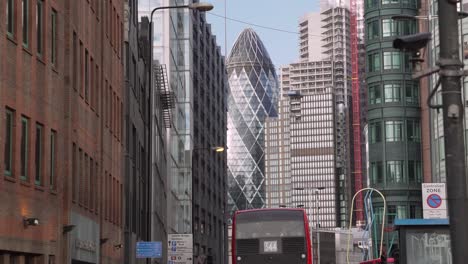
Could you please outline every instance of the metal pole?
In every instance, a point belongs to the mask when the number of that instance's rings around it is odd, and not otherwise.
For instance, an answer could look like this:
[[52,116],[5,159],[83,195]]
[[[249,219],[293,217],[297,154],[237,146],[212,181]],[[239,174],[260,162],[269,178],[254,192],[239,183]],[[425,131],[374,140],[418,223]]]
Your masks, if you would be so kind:
[[317,222],[316,226],[317,230],[316,229],[317,235],[317,260],[318,264],[320,264],[320,238],[319,225],[320,227],[319,218],[319,211],[318,196],[318,190],[315,190],[315,195],[317,218]]
[[438,6],[440,45],[440,58],[439,63],[442,88],[442,94],[445,150],[447,181],[447,193],[449,212],[452,256],[453,258],[452,263],[462,263],[466,262],[465,251],[468,242],[467,191],[465,167],[465,162],[463,124],[464,107],[462,103],[461,92],[461,80],[463,63],[461,63],[460,58],[458,27],[457,3],[453,0],[438,0]]

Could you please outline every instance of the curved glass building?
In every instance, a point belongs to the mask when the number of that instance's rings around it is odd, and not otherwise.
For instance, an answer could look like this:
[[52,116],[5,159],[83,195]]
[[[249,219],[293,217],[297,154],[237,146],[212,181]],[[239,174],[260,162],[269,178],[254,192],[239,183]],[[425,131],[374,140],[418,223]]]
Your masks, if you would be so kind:
[[265,206],[265,187],[264,183],[265,167],[264,155],[265,147],[265,137],[264,130],[266,117],[277,117],[277,105],[279,89],[277,77],[274,66],[265,47],[257,34],[251,29],[245,29],[237,39],[226,62],[230,91],[228,98],[228,131],[227,135],[228,143],[228,182],[229,186],[228,199],[228,205],[231,213],[237,210],[253,208],[261,208]]
[[[369,171],[370,185],[384,193],[388,207],[386,223],[391,226],[395,219],[416,218],[422,218],[421,201],[422,163],[421,140],[421,114],[419,90],[419,82],[413,80],[411,74],[410,53],[401,52],[392,48],[392,41],[399,36],[413,34],[419,31],[416,20],[394,20],[392,16],[403,14],[413,16],[418,15],[418,0],[365,0],[366,46],[367,65],[366,70],[366,82],[368,89],[368,117]],[[376,197],[374,201],[374,211],[381,220],[383,212],[383,201]],[[391,238],[394,234],[386,233],[386,246],[390,249],[395,250],[399,247],[393,243]]]

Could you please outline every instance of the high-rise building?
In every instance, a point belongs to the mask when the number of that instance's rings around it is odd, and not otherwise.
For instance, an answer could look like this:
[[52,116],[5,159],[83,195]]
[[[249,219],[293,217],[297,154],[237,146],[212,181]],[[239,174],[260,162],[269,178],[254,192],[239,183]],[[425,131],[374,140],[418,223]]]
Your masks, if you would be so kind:
[[[309,220],[315,225],[316,221],[320,218],[321,226],[330,228],[340,226],[340,219],[346,217],[340,215],[337,198],[350,191],[344,189],[345,184],[341,183],[342,179],[337,178],[336,137],[335,129],[336,107],[333,85],[333,61],[310,61],[291,64],[287,67],[281,67],[281,97],[278,118],[267,118],[266,135],[266,176],[268,204],[273,207],[283,206],[294,207],[301,205],[305,207],[309,216]],[[326,188],[317,193],[312,191],[322,187]],[[318,207],[322,209],[318,212],[316,211]]]
[[227,90],[227,77],[225,64],[220,48],[216,43],[216,38],[211,31],[211,27],[206,21],[205,15],[200,13],[193,16],[193,50],[192,54],[193,66],[193,124],[194,146],[192,155],[193,195],[193,206],[192,210],[193,228],[194,257],[198,260],[206,259],[206,263],[227,263],[227,229],[225,213],[225,209],[227,194],[227,157],[226,152],[215,152],[214,147],[225,147],[227,143],[227,106],[226,102]]
[[228,177],[229,190],[228,199],[230,213],[238,209],[261,208],[265,206],[265,162],[264,157],[265,139],[264,134],[265,118],[277,115],[278,83],[275,69],[266,49],[259,37],[252,29],[245,29],[238,37],[227,60],[227,67],[230,90],[228,98]]
[[[386,197],[388,212],[386,221],[389,225],[393,224],[395,218],[421,218],[421,183],[423,178],[422,171],[421,138],[421,118],[419,94],[419,82],[412,80],[411,71],[410,54],[392,48],[392,41],[398,36],[416,33],[417,27],[416,20],[395,20],[391,17],[403,13],[417,16],[419,6],[416,0],[407,0],[385,1],[367,1],[365,8],[367,65],[366,80],[368,91],[368,118],[369,170],[370,186],[382,191]],[[379,199],[374,199],[374,212],[381,217],[383,210],[383,201]],[[390,246],[391,234],[386,241],[386,245]]]
[[[128,16],[125,22],[124,40],[125,84],[125,98],[124,102],[125,116],[124,128],[125,132],[125,182],[124,186],[125,198],[124,216],[125,221],[124,254],[124,263],[138,263],[135,249],[137,241],[161,241],[164,245],[167,238],[165,229],[166,213],[166,176],[166,162],[165,131],[163,119],[164,105],[164,92],[158,75],[151,79],[151,71],[162,66],[153,64],[152,55],[152,43],[150,39],[150,27],[148,18],[144,17],[139,21],[137,10],[138,1],[125,1],[125,8],[128,12]],[[151,155],[155,155],[156,164],[151,165]],[[151,107],[154,108],[155,115],[151,118]],[[151,147],[157,145],[156,150]],[[152,95],[156,100],[151,100]],[[166,257],[165,251],[162,258]]]
[[[171,113],[164,114],[164,121],[167,128],[168,137],[167,148],[169,153],[167,159],[167,227],[167,233],[192,233],[192,179],[191,158],[193,146],[193,120],[192,116],[193,98],[193,91],[192,82],[193,70],[191,58],[191,52],[192,40],[190,36],[192,26],[191,15],[193,11],[186,8],[169,9],[155,11],[153,19],[153,57],[162,67],[159,71],[154,73],[164,77],[167,81],[167,97],[172,98],[175,103]],[[193,1],[187,0],[182,1],[168,0],[139,0],[139,16],[145,16],[150,17],[152,11],[155,7],[186,5]],[[156,166],[157,162],[153,156],[152,165]],[[156,109],[152,109],[154,115]]]

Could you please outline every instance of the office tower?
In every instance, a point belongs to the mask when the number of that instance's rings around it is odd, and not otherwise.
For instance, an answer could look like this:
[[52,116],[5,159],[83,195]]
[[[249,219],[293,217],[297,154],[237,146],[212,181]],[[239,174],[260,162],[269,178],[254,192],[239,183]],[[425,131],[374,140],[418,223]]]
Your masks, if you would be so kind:
[[[155,108],[157,113],[164,112],[161,100],[151,101],[151,95],[154,91],[160,99],[161,91],[159,83],[152,83],[151,74],[153,68],[151,54],[151,46],[149,21],[146,16],[138,23],[137,1],[125,1],[125,7],[129,15],[128,19],[125,23],[124,40],[125,75],[125,97],[124,104],[125,114],[124,118],[125,142],[125,179],[124,188],[125,196],[124,200],[125,206],[124,217],[126,230],[124,240],[125,245],[123,249],[125,263],[138,263],[135,249],[138,241],[160,241],[164,244],[167,236],[165,229],[166,201],[164,197],[165,187],[165,158],[159,155],[165,155],[165,132],[163,128],[163,120],[161,115],[155,116],[151,125],[151,107]],[[151,166],[152,145],[151,141],[158,142],[160,148],[152,154],[157,156],[155,160],[164,161],[153,167],[153,174]],[[154,136],[151,135],[151,126],[158,128]],[[156,87],[157,91],[151,90],[151,87]],[[151,218],[152,213],[159,216]],[[158,235],[152,238],[152,233]]]
[[[365,8],[367,65],[366,80],[368,91],[369,170],[370,186],[382,191],[386,198],[388,212],[386,222],[389,225],[393,224],[395,218],[421,218],[421,183],[423,178],[422,174],[421,135],[421,118],[419,94],[419,82],[412,79],[411,72],[410,54],[392,48],[392,41],[398,36],[416,33],[417,27],[416,21],[411,19],[399,20],[392,19],[392,16],[401,14],[418,15],[418,2],[414,0],[406,1],[389,1],[385,0],[380,2],[376,1],[367,1]],[[379,199],[374,199],[374,212],[381,217],[383,210],[383,201]],[[386,239],[386,244],[390,247],[391,233]]]
[[201,259],[206,258],[207,263],[227,263],[227,232],[226,217],[224,213],[227,195],[227,157],[226,152],[216,152],[214,148],[219,147],[226,148],[227,140],[227,106],[226,102],[227,92],[227,77],[225,63],[219,47],[204,14],[194,14],[193,20],[193,50],[192,54],[193,66],[193,124],[194,146],[192,155],[193,191],[193,205],[192,209],[193,229],[194,257]]
[[230,93],[228,97],[228,159],[229,209],[231,213],[237,210],[253,208],[261,208],[265,206],[265,185],[264,181],[265,169],[264,151],[265,145],[264,128],[266,117],[277,116],[278,83],[275,69],[265,47],[256,33],[251,29],[245,29],[238,37],[228,58],[226,63],[230,88]]
[[[337,168],[336,152],[335,125],[336,112],[335,96],[333,92],[333,61],[310,61],[291,64],[281,68],[281,97],[278,118],[267,118],[266,137],[266,147],[267,189],[268,205],[275,207],[284,205],[290,207],[302,206],[306,208],[309,217],[309,221],[315,225],[319,219],[321,226],[330,228],[339,226],[340,212],[337,208],[337,198],[342,191],[337,184],[336,174]],[[285,142],[290,144],[281,145]]]
[[[164,76],[166,88],[167,98],[173,98],[174,106],[163,116],[167,132],[167,147],[168,151],[166,192],[167,196],[167,233],[192,233],[192,191],[191,158],[193,146],[192,107],[193,101],[193,89],[191,79],[193,72],[191,53],[192,40],[189,36],[192,26],[191,15],[193,11],[186,8],[168,10],[159,10],[154,13],[153,50],[153,58],[162,66],[153,71],[153,75]],[[192,2],[188,0],[183,1],[167,0],[140,0],[138,4],[139,16],[145,16],[150,17],[152,11],[155,7],[185,5]],[[153,155],[153,168],[158,162]],[[153,142],[155,152],[158,147],[157,142]],[[152,108],[152,116],[156,115],[156,110]],[[177,25],[176,27],[168,25]]]

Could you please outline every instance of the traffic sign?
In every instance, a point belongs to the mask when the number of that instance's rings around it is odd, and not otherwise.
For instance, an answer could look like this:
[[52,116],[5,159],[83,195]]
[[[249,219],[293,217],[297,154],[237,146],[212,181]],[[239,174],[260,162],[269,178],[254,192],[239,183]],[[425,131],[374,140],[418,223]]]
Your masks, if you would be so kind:
[[423,215],[424,219],[444,218],[448,217],[447,211],[446,192],[446,187],[445,183],[423,183],[422,185]]
[[136,252],[137,258],[161,258],[162,256],[162,242],[158,241],[156,242],[137,242],[136,247]]
[[175,264],[192,264],[193,260],[193,238],[192,234],[168,234],[168,263]]
[[428,206],[435,209],[440,207],[442,203],[442,198],[437,194],[432,194],[428,196],[427,201]]

